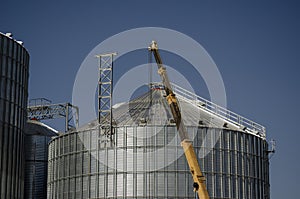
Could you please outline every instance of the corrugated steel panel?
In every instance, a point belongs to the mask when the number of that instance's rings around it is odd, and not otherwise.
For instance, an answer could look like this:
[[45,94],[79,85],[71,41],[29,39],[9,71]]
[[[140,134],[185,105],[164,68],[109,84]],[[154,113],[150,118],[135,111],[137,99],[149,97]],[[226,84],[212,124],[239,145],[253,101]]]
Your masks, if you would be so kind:
[[[48,186],[49,190],[54,190],[58,193],[76,194],[76,198],[114,198],[118,197],[131,198],[141,198],[145,197],[152,198],[166,197],[179,198],[194,198],[191,177],[185,158],[182,154],[182,150],[180,144],[166,147],[162,147],[161,143],[150,145],[141,145],[137,142],[131,140],[128,146],[123,144],[130,139],[137,140],[137,138],[132,138],[132,133],[142,131],[141,127],[127,127],[117,129],[117,139],[115,143],[121,143],[111,148],[107,148],[96,146],[90,146],[91,149],[80,150],[69,153],[63,153],[55,156],[49,155],[49,165],[54,164],[56,169],[51,171],[51,165],[49,173],[60,174],[56,178],[52,176],[48,179]],[[243,132],[197,127],[190,127],[189,131],[196,131],[196,135],[194,145],[198,156],[204,148],[198,140],[208,133],[216,134],[216,132],[221,135],[216,145],[204,158],[200,159],[203,171],[207,179],[207,188],[212,198],[264,198],[269,194],[268,189],[269,185],[268,178],[264,174],[268,169],[268,161],[264,151],[267,150],[267,145],[264,140],[249,134],[244,134]],[[50,149],[53,147],[58,147],[57,143],[61,140],[70,138],[74,140],[78,139],[80,134],[85,134],[91,136],[99,133],[92,130],[73,133],[53,140],[50,144]],[[175,127],[160,127],[159,126],[150,128],[154,131],[163,128],[165,131],[159,131],[154,135],[156,142],[158,138],[167,141],[166,131],[171,132],[175,132]],[[61,181],[66,178],[69,179],[64,186],[69,188],[56,189]],[[47,198],[62,198],[57,195],[49,193]],[[171,156],[176,162],[167,163]],[[149,131],[149,128],[143,127],[145,131]],[[65,168],[69,168],[70,172],[66,172]],[[250,153],[250,151],[257,151],[257,153]],[[101,155],[97,161],[97,154]],[[100,141],[104,137],[99,137]],[[233,140],[230,144],[228,140]],[[150,151],[155,153],[146,153]],[[258,145],[263,147],[257,148]],[[177,154],[180,154],[176,159]]]
[[[28,121],[25,126],[25,146],[26,146],[24,151],[25,155],[25,161],[24,194],[24,199],[30,199],[32,198],[37,199],[42,199],[47,197],[47,180],[48,158],[48,144],[52,137],[58,135],[45,125],[39,122],[35,121]],[[49,149],[52,150],[52,148]]]
[[12,38],[1,33],[0,36],[0,162],[0,198],[23,198],[24,186],[24,157],[22,152],[24,144],[23,132],[26,116],[26,111],[28,92],[28,79],[29,55],[25,48]]

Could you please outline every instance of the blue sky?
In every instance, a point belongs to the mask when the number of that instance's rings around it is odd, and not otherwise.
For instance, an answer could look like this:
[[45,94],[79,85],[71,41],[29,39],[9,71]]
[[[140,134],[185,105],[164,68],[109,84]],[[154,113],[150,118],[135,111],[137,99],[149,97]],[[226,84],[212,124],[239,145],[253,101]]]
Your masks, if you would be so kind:
[[[43,97],[49,98],[54,102],[64,102],[72,100],[72,90],[76,73],[84,59],[91,50],[102,41],[111,36],[129,29],[143,27],[161,27],[173,29],[189,36],[201,44],[211,56],[217,65],[223,78],[226,90],[228,108],[244,116],[259,122],[267,127],[268,139],[274,138],[277,142],[277,151],[270,161],[271,181],[271,195],[273,199],[286,198],[298,198],[298,187],[300,175],[299,167],[300,161],[298,152],[300,136],[298,128],[300,108],[299,76],[300,56],[300,4],[296,1],[279,1],[275,0],[255,1],[199,1],[177,2],[168,0],[162,1],[102,1],[98,0],[80,1],[7,1],[1,3],[0,22],[0,32],[13,32],[15,38],[23,41],[31,56],[29,94],[30,98]],[[120,59],[117,64],[125,66],[117,72],[121,73],[133,63],[142,64],[147,62],[147,53],[137,52]],[[199,94],[207,97],[207,91],[205,87],[201,87]],[[169,56],[166,52],[164,58],[167,63]]]

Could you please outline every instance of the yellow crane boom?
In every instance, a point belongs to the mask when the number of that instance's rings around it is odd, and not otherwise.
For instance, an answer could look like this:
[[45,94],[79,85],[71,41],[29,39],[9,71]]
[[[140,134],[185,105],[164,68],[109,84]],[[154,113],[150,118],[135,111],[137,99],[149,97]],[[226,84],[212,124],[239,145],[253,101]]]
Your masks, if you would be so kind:
[[152,52],[155,58],[156,62],[158,66],[158,73],[160,76],[165,89],[166,94],[166,98],[171,110],[173,116],[176,123],[177,130],[179,134],[181,141],[181,146],[183,147],[184,153],[188,163],[193,178],[194,184],[193,182],[194,191],[197,192],[199,199],[210,199],[206,187],[205,182],[205,178],[202,173],[193,147],[192,143],[189,139],[186,128],[183,122],[181,117],[181,113],[177,99],[173,91],[169,80],[167,74],[166,69],[163,65],[161,58],[158,51],[158,47],[156,42],[153,40],[148,49]]

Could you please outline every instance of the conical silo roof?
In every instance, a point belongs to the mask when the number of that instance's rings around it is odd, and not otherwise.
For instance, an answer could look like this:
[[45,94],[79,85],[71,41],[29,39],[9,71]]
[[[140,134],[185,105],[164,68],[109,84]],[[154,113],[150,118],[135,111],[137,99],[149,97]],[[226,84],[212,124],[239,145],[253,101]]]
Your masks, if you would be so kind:
[[[115,126],[124,126],[163,125],[175,125],[175,123],[170,109],[165,98],[165,94],[164,90],[158,89],[156,90],[151,90],[127,102],[116,104],[113,108],[113,122]],[[191,103],[177,96],[179,103],[180,107],[183,121],[186,126],[198,126],[198,125],[211,127],[218,128],[222,127],[225,121],[223,119],[205,111]],[[94,128],[98,126],[98,120],[94,120],[77,129],[80,130],[85,130]],[[233,128],[233,126],[228,126],[229,128]]]
[[[175,93],[178,99],[183,121],[186,126],[204,126],[212,128],[222,128],[230,130],[241,131],[255,135],[265,139],[265,127],[215,104],[179,87],[178,85],[172,84]],[[175,125],[175,122],[168,104],[165,98],[165,90],[161,87],[157,87],[160,89],[153,89],[127,102],[117,104],[113,106],[113,124],[115,127],[126,126],[137,126],[170,125]],[[79,128],[78,131],[92,129],[96,128],[99,124],[97,118]],[[105,121],[110,115],[106,115],[101,121]]]
[[25,134],[28,135],[38,135],[51,137],[52,136],[56,136],[58,135],[58,131],[43,123],[38,121],[32,120],[28,120],[25,125]]
[[[134,99],[127,103],[122,104],[113,110],[113,117],[116,124],[121,126],[126,125],[158,125],[173,124],[175,125],[171,111],[167,102],[165,98],[165,94],[164,90],[152,90]],[[199,125],[199,122],[208,125],[211,117],[203,112],[198,108],[194,106],[190,103],[185,101],[178,98],[181,110],[183,122],[187,125],[192,126]]]

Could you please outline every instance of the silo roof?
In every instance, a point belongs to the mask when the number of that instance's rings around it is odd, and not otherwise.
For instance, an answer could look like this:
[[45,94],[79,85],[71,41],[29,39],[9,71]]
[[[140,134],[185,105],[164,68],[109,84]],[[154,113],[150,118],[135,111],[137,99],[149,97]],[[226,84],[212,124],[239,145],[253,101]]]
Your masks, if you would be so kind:
[[[165,91],[162,89],[153,89],[128,102],[117,104],[113,107],[113,125],[118,126],[135,126],[168,125],[175,125],[175,123],[170,109],[165,98]],[[260,137],[265,138],[264,127],[223,108],[221,109],[221,113],[225,111],[223,115],[218,113],[219,110],[215,112],[209,108],[212,102],[204,101],[201,97],[201,101],[196,101],[188,99],[179,93],[177,88],[175,91],[180,107],[183,121],[186,126],[202,126],[214,128],[222,128],[250,133]],[[76,130],[83,130],[92,129],[98,126],[98,120],[94,120]],[[110,116],[108,116],[102,119],[103,121]]]
[[[113,110],[113,117],[117,125],[131,125],[143,125],[143,123],[149,125],[162,125],[175,123],[172,121],[173,117],[171,111],[164,96],[165,94],[163,90],[152,90],[129,102],[121,105],[117,108]],[[209,125],[209,122],[211,119],[210,115],[206,114],[199,109],[194,107],[192,104],[178,98],[184,124],[188,126],[195,126],[199,125],[200,119],[204,124]]]
[[52,136],[56,136],[58,135],[58,131],[41,122],[33,120],[28,120],[25,125],[25,134],[28,135],[38,135],[51,137]]

